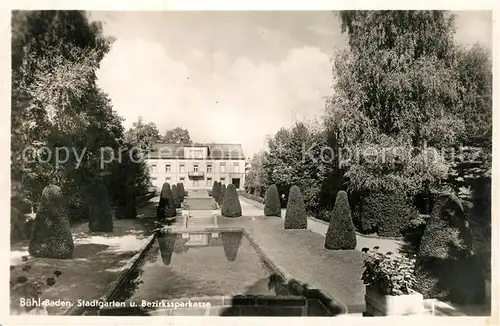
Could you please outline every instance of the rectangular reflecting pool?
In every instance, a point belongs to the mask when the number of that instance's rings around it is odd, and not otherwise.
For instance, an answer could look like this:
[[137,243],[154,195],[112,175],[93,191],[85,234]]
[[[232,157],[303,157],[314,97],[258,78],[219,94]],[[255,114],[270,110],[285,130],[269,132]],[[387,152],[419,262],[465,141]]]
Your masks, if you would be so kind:
[[[346,312],[345,308],[319,290],[309,289],[298,281],[287,279],[262,252],[251,238],[242,230],[221,230],[209,231],[159,231],[134,265],[104,300],[110,304],[102,304],[101,309],[88,310],[83,314],[114,315],[195,315],[242,316],[332,316]],[[113,303],[120,303],[119,308]]]

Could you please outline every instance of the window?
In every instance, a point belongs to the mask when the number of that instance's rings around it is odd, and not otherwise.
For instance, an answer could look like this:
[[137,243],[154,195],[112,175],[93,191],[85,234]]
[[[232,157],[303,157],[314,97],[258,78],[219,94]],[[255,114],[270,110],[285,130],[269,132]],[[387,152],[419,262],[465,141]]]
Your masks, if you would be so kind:
[[212,172],[212,163],[207,163],[207,172]]
[[225,162],[221,162],[223,163],[220,163],[220,171],[221,173],[225,173],[226,171],[226,166]]
[[165,172],[171,172],[171,165],[170,164],[166,164],[165,167]]
[[239,162],[234,162],[233,165],[234,173],[239,173]]
[[165,177],[165,181],[168,182],[172,181],[171,180],[171,177]]
[[203,158],[203,151],[202,149],[198,149],[196,150],[191,150],[190,153],[190,158],[195,159],[199,159]]
[[180,177],[180,182],[183,183],[184,183],[185,179],[185,177]]
[[212,178],[211,177],[207,177],[207,186],[212,186]]
[[156,169],[157,165],[156,164],[152,164],[150,168],[151,172],[156,172]]
[[181,172],[185,172],[185,164],[184,163],[180,163],[179,166],[179,171]]
[[155,181],[156,179],[157,181],[157,177],[152,177],[151,180]]
[[224,184],[225,184],[225,177],[221,177],[220,180],[221,183]]
[[198,164],[193,164],[193,170],[194,172],[198,172]]

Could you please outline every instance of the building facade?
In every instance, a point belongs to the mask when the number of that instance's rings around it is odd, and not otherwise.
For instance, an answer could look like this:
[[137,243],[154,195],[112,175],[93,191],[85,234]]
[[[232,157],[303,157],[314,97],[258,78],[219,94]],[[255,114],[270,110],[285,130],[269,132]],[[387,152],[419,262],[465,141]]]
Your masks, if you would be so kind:
[[149,168],[151,181],[152,185],[160,190],[164,182],[171,184],[183,183],[185,189],[211,189],[215,181],[228,185],[232,183],[239,189],[244,189],[245,177],[245,159],[241,144],[212,144],[195,144],[191,145],[171,144],[157,144],[154,151],[148,153],[145,159],[146,163]]

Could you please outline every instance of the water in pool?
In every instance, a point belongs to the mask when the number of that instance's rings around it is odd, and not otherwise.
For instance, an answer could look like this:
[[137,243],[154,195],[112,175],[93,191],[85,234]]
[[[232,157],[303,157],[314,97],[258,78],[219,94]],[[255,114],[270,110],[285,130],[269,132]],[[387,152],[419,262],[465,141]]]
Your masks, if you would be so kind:
[[120,287],[115,296],[114,300],[126,301],[155,300],[212,296],[221,295],[289,295],[294,294],[286,285],[282,285],[272,269],[266,264],[247,238],[240,232],[223,232],[219,233],[210,233],[185,235],[172,233],[160,235],[147,252],[141,265],[134,271],[131,279]]

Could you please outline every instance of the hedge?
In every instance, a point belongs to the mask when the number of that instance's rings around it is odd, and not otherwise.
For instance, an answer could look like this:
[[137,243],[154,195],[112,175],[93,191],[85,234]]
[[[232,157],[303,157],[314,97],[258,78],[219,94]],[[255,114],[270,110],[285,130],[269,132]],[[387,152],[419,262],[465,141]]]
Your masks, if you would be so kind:
[[354,221],[360,232],[367,234],[376,233],[380,236],[395,237],[401,236],[404,230],[406,230],[411,220],[418,218],[418,212],[409,201],[406,195],[397,193],[369,193],[361,196],[354,210]]

